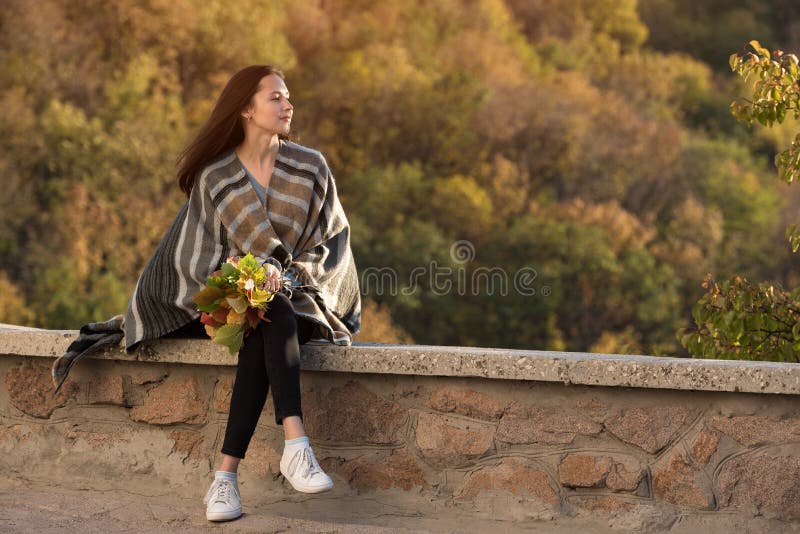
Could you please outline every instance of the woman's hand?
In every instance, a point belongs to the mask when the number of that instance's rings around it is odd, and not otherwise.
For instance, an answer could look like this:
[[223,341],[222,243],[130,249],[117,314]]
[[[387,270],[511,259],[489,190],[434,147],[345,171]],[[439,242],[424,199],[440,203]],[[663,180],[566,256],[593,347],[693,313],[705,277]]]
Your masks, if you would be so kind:
[[271,292],[277,292],[281,287],[281,273],[279,269],[274,265],[270,263],[265,263],[264,266],[266,270],[267,278],[267,290]]

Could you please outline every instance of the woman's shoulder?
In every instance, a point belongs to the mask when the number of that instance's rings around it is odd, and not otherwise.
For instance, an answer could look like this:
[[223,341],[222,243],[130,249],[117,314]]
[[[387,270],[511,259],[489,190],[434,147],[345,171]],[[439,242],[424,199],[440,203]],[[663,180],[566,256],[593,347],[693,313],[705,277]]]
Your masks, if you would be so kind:
[[224,152],[205,165],[197,176],[195,186],[211,192],[213,198],[221,191],[225,190],[225,186],[238,180],[244,173],[233,148]]
[[283,140],[282,155],[289,164],[293,164],[296,168],[318,174],[327,167],[327,163],[321,151],[317,149],[303,145],[293,141],[287,140]]
[[200,174],[201,178],[208,176],[216,179],[225,178],[237,174],[242,170],[235,153],[234,149],[230,149],[225,151],[210,162],[204,167]]

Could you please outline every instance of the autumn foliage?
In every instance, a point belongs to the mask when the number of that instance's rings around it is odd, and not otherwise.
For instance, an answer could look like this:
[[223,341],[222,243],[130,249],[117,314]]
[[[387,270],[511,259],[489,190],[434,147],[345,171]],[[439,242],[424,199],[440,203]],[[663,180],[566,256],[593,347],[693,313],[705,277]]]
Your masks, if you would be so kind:
[[[789,47],[794,12],[778,0],[756,2],[665,0],[601,0],[283,1],[160,0],[134,1],[7,0],[0,15],[0,168],[6,191],[0,198],[0,268],[2,321],[54,328],[77,328],[86,321],[107,319],[125,309],[139,273],[185,198],[175,182],[175,159],[206,116],[223,84],[241,66],[257,63],[281,66],[293,98],[295,141],[321,150],[331,166],[350,225],[358,270],[392,268],[401,290],[365,293],[365,341],[398,340],[432,344],[689,355],[674,333],[692,323],[691,309],[705,291],[700,285],[708,272],[723,280],[735,274],[794,287],[800,285],[798,261],[785,242],[784,228],[800,207],[800,196],[774,179],[773,158],[793,140],[792,124],[770,129],[736,123],[727,106],[743,88],[724,60],[760,31],[777,46]],[[470,275],[478,269],[534,270],[533,296],[516,291],[437,292],[425,276],[410,284],[414,271],[432,264]],[[452,244],[469,240],[476,254],[468,261],[452,257]],[[664,33],[679,27],[682,38]]]

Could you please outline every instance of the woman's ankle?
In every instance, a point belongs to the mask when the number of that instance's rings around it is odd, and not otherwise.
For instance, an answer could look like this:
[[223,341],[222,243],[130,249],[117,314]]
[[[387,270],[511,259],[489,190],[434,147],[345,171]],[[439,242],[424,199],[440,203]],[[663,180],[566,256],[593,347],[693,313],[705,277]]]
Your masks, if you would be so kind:
[[223,453],[222,457],[218,471],[222,471],[236,474],[238,471],[238,466],[241,460],[240,458]]
[[281,422],[284,429],[284,434],[285,440],[289,440],[304,437],[308,437],[306,433],[300,416],[293,415],[284,417]]

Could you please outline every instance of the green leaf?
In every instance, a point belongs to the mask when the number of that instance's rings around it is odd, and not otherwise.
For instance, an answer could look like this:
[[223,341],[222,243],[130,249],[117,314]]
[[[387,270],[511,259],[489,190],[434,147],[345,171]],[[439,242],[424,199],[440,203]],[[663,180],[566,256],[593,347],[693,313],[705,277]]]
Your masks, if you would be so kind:
[[236,355],[242,346],[244,337],[244,325],[240,324],[228,324],[217,328],[217,334],[213,341],[218,344],[227,347],[232,355]]
[[249,253],[239,260],[239,269],[248,273],[251,274],[259,267],[259,263],[254,257],[251,252]]
[[779,104],[777,107],[777,120],[779,123],[783,123],[785,119],[786,115],[786,106],[783,104]]
[[227,281],[224,277],[220,276],[211,276],[207,278],[207,285],[211,286],[220,287],[225,287],[228,285]]
[[197,306],[199,311],[203,311],[207,312],[214,311],[218,306],[219,301],[226,296],[226,290],[222,288],[214,286],[208,286],[199,291],[194,295],[193,300]]
[[238,280],[238,276],[239,272],[237,268],[231,264],[226,262],[222,266],[221,271],[222,269],[222,276],[227,278],[236,277],[233,279]]

